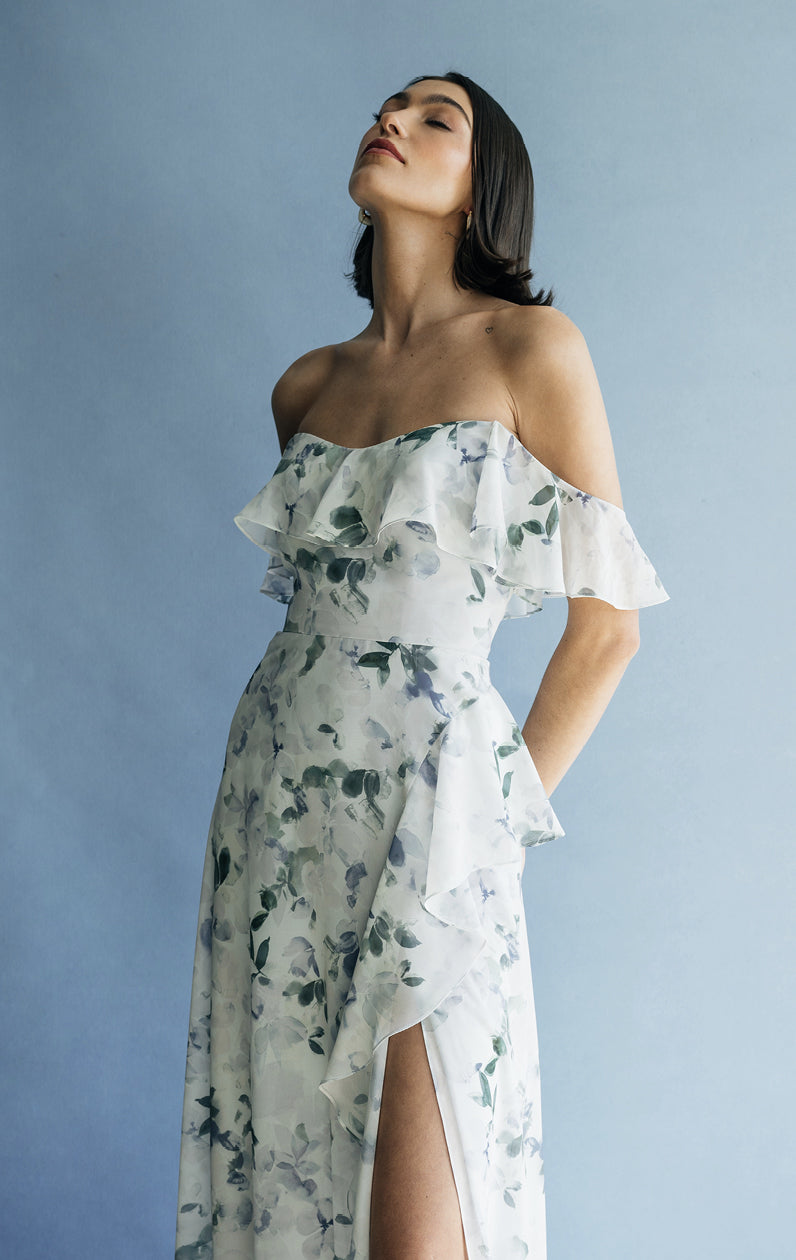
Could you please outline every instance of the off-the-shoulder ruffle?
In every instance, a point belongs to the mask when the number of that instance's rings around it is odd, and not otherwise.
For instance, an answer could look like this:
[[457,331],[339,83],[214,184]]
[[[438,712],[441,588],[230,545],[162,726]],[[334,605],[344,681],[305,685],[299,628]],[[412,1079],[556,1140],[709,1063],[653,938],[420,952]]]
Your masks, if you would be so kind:
[[285,603],[293,594],[292,573],[284,561],[284,539],[326,542],[359,553],[375,548],[384,532],[401,521],[432,531],[437,547],[493,571],[497,582],[512,587],[504,615],[519,616],[538,611],[545,596],[592,596],[621,609],[641,608],[668,600],[668,595],[621,508],[575,487],[548,469],[500,422],[462,421],[430,426],[370,447],[346,448],[310,434],[298,433],[291,439],[271,479],[234,518],[235,524],[260,547],[273,553],[261,591]]

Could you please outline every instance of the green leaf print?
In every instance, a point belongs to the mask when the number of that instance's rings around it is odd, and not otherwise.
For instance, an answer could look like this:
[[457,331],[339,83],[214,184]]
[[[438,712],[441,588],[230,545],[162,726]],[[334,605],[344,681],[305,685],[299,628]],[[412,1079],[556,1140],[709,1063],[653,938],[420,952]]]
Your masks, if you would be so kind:
[[257,950],[256,956],[254,958],[254,964],[257,970],[262,970],[266,964],[270,947],[270,938],[265,938],[260,944]]
[[310,765],[303,770],[301,781],[303,787],[308,788],[321,788],[325,786],[330,776],[328,768],[315,765]]
[[535,494],[530,501],[531,506],[541,506],[555,496],[555,486],[549,483]]
[[332,582],[337,583],[341,582],[344,578],[351,562],[349,557],[339,556],[327,565],[326,574],[327,578]]
[[420,941],[414,933],[402,924],[395,928],[394,935],[395,940],[404,948],[413,948],[420,945]]
[[383,684],[389,678],[390,668],[390,658],[388,653],[374,651],[365,653],[359,657],[357,662],[360,667],[371,668],[376,668],[379,672],[379,681]]
[[548,515],[546,523],[546,529],[547,537],[551,538],[555,532],[558,525],[559,517],[559,511],[557,502],[554,502]]
[[522,526],[514,523],[509,523],[507,530],[507,537],[509,544],[513,547],[518,547],[522,545],[523,537]]
[[255,1053],[262,1055],[269,1046],[278,1062],[284,1057],[284,1053],[293,1045],[297,1045],[306,1040],[307,1036],[305,1027],[299,1019],[288,1016],[282,1016],[273,1019],[257,1028],[255,1032],[253,1041]]
[[[507,1205],[513,1208],[517,1206],[514,1195],[520,1192],[522,1184],[518,1183],[513,1183],[504,1189],[503,1198]],[[524,1249],[522,1255],[527,1257],[528,1253],[527,1245],[523,1244]]]
[[347,931],[342,933],[339,941],[335,941],[330,935],[325,935],[323,943],[330,956],[330,960],[327,966],[328,976],[335,983],[338,978],[341,960],[344,973],[350,978],[352,977],[360,947],[356,932]]
[[298,548],[296,552],[295,561],[296,567],[302,571],[311,573],[319,568],[318,558],[315,553],[305,548]]
[[481,1105],[492,1108],[492,1094],[489,1080],[483,1071],[479,1071],[479,1078],[481,1086]]
[[504,777],[502,783],[502,793],[504,800],[509,796],[511,781],[514,771],[508,771]]
[[[411,442],[419,446],[428,441],[436,434],[439,425],[433,424],[412,431],[404,435],[399,439],[399,443],[404,443]],[[451,422],[448,430],[455,428],[456,422]],[[449,443],[451,440],[451,434],[449,430],[447,438]]]
[[367,770],[364,775],[363,786],[364,793],[368,802],[372,807],[376,808],[376,799],[380,791],[381,781],[378,771],[374,770]]
[[365,775],[366,771],[363,769],[355,769],[348,772],[344,777],[341,784],[342,793],[347,796],[354,797],[362,794]]
[[298,676],[302,676],[308,673],[316,662],[322,655],[326,648],[326,638],[321,635],[315,635],[310,646],[306,649],[305,663],[298,672]]
[[214,862],[214,888],[217,889],[224,881],[229,873],[230,867],[230,856],[229,849],[225,846],[220,851]]
[[415,645],[410,646],[402,643],[398,645],[404,667],[409,675],[414,677],[418,670],[427,671],[435,671],[437,667],[435,660],[429,656],[424,647]]
[[398,982],[392,973],[386,971],[379,974],[369,986],[363,1002],[363,1014],[370,1027],[375,1027],[379,1021],[377,1017],[390,1014],[393,1009]]
[[470,571],[474,585],[478,595],[467,595],[468,602],[480,602],[484,599],[486,590],[484,579],[482,573],[477,569],[470,565]]
[[300,1160],[306,1152],[309,1145],[309,1139],[304,1122],[299,1122],[291,1138],[291,1148],[293,1156],[296,1161]]
[[301,987],[298,994],[298,1001],[300,1006],[308,1006],[316,1000],[315,987],[316,982],[313,980]]
[[366,565],[364,560],[360,559],[350,561],[348,568],[347,579],[349,588],[364,614],[368,611],[370,601],[367,595],[359,589],[359,584],[366,575]]
[[217,1116],[219,1111],[219,1107],[213,1103],[213,1095],[215,1091],[215,1087],[211,1085],[209,1094],[203,1097],[197,1099],[198,1105],[208,1109],[211,1118]]
[[357,508],[350,505],[343,505],[331,511],[329,519],[332,526],[337,532],[337,543],[346,546],[355,546],[365,541],[368,536],[368,531]]
[[399,645],[388,641],[377,641],[385,651],[379,652],[375,651],[363,653],[358,659],[358,664],[367,668],[375,668],[377,672],[378,684],[383,687],[390,678],[390,657]]
[[307,938],[299,935],[292,938],[289,944],[281,951],[284,962],[290,960],[289,973],[294,976],[306,977],[310,971],[314,973],[315,977],[320,977],[320,970],[316,957],[315,948]]
[[529,520],[522,523],[521,528],[530,534],[537,535],[541,535],[543,532],[543,527],[539,521],[535,520]]

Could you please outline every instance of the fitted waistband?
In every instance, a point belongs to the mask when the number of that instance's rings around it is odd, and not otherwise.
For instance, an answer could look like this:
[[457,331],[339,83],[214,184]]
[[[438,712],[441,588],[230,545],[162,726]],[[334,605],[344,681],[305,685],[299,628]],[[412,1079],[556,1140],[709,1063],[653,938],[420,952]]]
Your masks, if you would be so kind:
[[282,635],[292,638],[302,638],[310,642],[316,639],[338,643],[356,657],[375,651],[401,648],[423,650],[447,657],[460,657],[489,665],[489,652],[464,650],[453,644],[408,641],[395,635],[376,638],[359,635],[347,635],[316,632],[310,633],[287,625],[272,637],[276,638]]

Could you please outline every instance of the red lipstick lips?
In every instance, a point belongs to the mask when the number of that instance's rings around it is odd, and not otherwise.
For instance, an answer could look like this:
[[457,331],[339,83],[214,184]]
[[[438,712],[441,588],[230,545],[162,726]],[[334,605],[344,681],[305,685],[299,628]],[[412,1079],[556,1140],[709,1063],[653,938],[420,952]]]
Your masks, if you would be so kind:
[[383,138],[378,138],[367,145],[363,153],[374,150],[382,150],[389,153],[403,163],[404,161],[400,153],[394,144],[388,140]]

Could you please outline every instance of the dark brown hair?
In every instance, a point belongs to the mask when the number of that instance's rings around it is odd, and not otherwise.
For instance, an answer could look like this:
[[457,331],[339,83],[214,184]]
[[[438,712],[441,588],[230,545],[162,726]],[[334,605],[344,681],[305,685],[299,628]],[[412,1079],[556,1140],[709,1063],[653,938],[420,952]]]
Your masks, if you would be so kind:
[[[532,241],[534,217],[534,184],[531,163],[521,134],[500,105],[483,89],[469,78],[455,71],[443,75],[417,76],[406,87],[431,78],[459,84],[469,95],[473,111],[472,168],[473,216],[470,229],[459,242],[454,261],[454,279],[461,288],[481,291],[521,305],[553,305],[554,290],[533,292],[529,286],[534,274],[528,265]],[[366,226],[355,245],[352,273],[346,273],[357,294],[373,305],[371,264],[373,244],[373,227]]]

